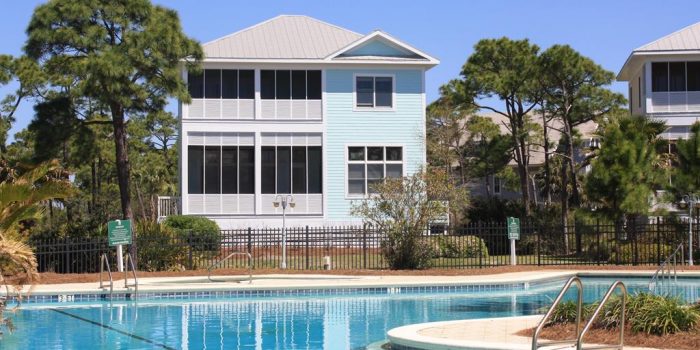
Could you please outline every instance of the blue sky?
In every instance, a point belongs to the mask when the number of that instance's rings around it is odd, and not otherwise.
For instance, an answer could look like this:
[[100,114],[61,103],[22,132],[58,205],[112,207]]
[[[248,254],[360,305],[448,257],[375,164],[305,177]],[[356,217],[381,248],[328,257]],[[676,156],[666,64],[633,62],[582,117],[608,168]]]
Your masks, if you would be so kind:
[[[305,14],[362,33],[368,33],[375,29],[381,29],[439,58],[442,64],[428,72],[426,86],[428,102],[436,99],[439,85],[457,76],[462,65],[479,39],[506,36],[512,38],[527,38],[544,49],[558,43],[568,44],[616,74],[631,51],[635,48],[700,20],[700,1],[675,1],[668,3],[646,0],[603,1],[599,0],[575,1],[549,0],[512,1],[500,0],[476,1],[452,1],[362,0],[340,1],[264,0],[246,1],[218,0],[156,0],[155,2],[177,10],[186,33],[203,43],[281,14]],[[24,31],[34,8],[43,1],[23,0],[4,3],[4,19],[0,23],[0,53],[19,55],[26,37]],[[24,128],[32,118],[31,101],[21,107],[11,134]],[[626,94],[626,85],[617,82],[612,88]],[[12,86],[0,88],[0,96],[4,96]]]

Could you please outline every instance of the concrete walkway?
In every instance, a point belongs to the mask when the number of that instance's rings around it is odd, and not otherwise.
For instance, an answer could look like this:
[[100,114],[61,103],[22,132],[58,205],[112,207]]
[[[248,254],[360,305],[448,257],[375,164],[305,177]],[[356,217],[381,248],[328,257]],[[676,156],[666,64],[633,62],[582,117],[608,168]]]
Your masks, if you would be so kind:
[[[388,332],[388,337],[392,343],[406,347],[420,349],[443,350],[474,350],[478,349],[501,350],[531,350],[532,338],[515,335],[520,331],[531,328],[536,327],[542,317],[542,315],[530,316],[452,321],[417,324],[395,328]],[[573,349],[573,347],[559,346],[546,347],[541,349]],[[628,347],[624,349],[637,350],[654,350],[649,348]]]

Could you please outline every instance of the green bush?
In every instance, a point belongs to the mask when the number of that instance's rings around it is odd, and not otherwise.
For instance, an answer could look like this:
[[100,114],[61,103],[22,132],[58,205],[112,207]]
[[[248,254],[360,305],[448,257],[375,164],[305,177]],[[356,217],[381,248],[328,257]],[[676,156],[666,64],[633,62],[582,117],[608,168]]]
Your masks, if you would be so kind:
[[138,269],[145,271],[171,271],[184,270],[182,263],[186,257],[187,247],[177,243],[174,239],[176,235],[175,231],[171,228],[154,222],[148,222],[140,221],[136,223],[136,231],[138,234]]
[[[560,303],[554,310],[546,325],[549,326],[559,324],[572,323],[576,321],[577,307],[577,303],[571,299]],[[584,304],[582,307],[582,320],[585,320],[591,316],[598,304],[594,303],[592,304]],[[539,312],[545,314],[548,310],[548,306],[539,310]]]
[[[650,243],[636,243],[637,251],[637,263],[658,262],[660,263],[659,258],[662,260],[666,257],[671,254],[673,248],[671,246],[664,244],[659,245]],[[615,247],[614,251],[610,254],[609,263],[618,264],[631,264],[635,262],[634,255],[634,245],[630,243],[623,244],[619,243]]]
[[475,236],[438,236],[437,240],[441,257],[450,258],[473,258],[482,257],[487,258],[489,255],[487,246],[483,239]]
[[631,327],[634,332],[643,332],[648,334],[659,335],[672,334],[693,329],[697,324],[700,318],[700,314],[697,309],[682,304],[678,298],[674,298],[659,296],[654,296],[647,299],[639,308],[635,313],[633,317],[628,317]]
[[203,217],[195,216],[176,215],[167,217],[163,224],[168,227],[174,229],[180,239],[189,243],[195,253],[202,255],[210,256],[218,253],[220,245],[221,237],[220,230],[217,224],[213,221]]

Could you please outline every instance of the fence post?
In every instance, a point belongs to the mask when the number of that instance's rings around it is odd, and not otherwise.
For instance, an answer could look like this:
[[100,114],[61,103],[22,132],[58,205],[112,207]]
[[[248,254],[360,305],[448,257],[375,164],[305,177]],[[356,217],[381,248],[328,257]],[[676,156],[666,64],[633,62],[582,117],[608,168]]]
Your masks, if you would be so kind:
[[635,216],[632,222],[632,227],[633,249],[633,265],[635,266],[639,264],[638,248],[637,229],[637,217]]
[[309,270],[310,266],[309,255],[309,227],[310,226],[306,225],[305,230],[305,262],[306,270]]
[[247,230],[247,252],[252,255],[252,231],[251,227],[248,227]]
[[660,226],[660,221],[658,217],[656,219],[656,231],[657,235],[656,236],[657,256],[657,264],[659,264],[662,262],[661,259],[661,245]]
[[541,237],[542,227],[546,224],[542,223],[536,233],[536,240],[537,260],[537,265],[541,267]]
[[597,265],[601,265],[601,238],[600,225],[599,218],[596,218],[596,228],[597,246],[596,259]]
[[363,234],[363,240],[362,244],[363,254],[363,269],[367,269],[367,235],[366,224],[363,224],[362,230]]
[[190,270],[194,269],[193,268],[193,256],[192,237],[192,230],[188,230],[188,265]]

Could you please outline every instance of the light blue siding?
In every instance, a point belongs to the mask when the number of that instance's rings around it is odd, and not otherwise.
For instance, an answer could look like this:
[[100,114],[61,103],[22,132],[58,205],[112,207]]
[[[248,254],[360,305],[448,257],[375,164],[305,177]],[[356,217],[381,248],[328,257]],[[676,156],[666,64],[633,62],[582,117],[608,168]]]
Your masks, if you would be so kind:
[[[410,69],[383,70],[326,70],[326,142],[325,147],[327,174],[326,196],[327,206],[327,219],[341,221],[352,219],[349,213],[351,206],[351,200],[346,198],[346,149],[348,145],[382,145],[386,144],[404,146],[404,166],[406,174],[411,174],[424,165],[425,159],[423,90],[424,71]],[[354,74],[363,74],[394,75],[396,92],[393,111],[354,111]]]
[[393,46],[380,40],[375,39],[367,42],[362,45],[343,54],[342,56],[378,56],[401,57],[410,56],[412,53],[400,49]]

